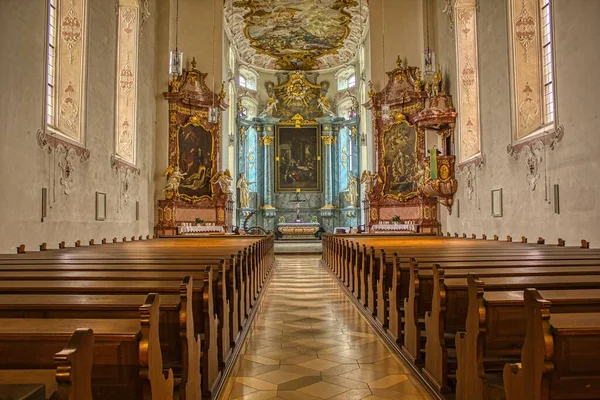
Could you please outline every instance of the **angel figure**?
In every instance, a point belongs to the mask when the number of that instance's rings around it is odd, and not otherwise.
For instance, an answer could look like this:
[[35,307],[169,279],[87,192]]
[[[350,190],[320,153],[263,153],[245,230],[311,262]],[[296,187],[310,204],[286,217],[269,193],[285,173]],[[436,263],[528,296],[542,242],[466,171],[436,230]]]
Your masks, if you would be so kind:
[[319,100],[318,101],[318,107],[324,115],[329,116],[334,116],[336,115],[332,112],[331,107],[329,101],[325,96],[321,96]]
[[365,186],[364,192],[366,197],[370,196],[369,195],[373,190],[374,186],[378,183],[383,183],[378,173],[366,170],[362,172],[361,181]]
[[163,192],[169,192],[174,193],[178,190],[181,180],[188,174],[180,172],[179,166],[174,167],[170,165],[165,172],[163,176],[168,176],[167,180],[167,184]]
[[250,208],[250,190],[249,186],[254,182],[249,182],[244,172],[242,172],[238,180],[236,185],[239,190],[240,196],[240,204],[241,208]]
[[231,187],[233,180],[230,172],[227,168],[225,171],[221,171],[215,174],[211,180],[211,183],[214,185],[218,184],[220,187],[222,192],[227,195],[232,195]]
[[348,186],[347,191],[348,192],[345,196],[345,200],[349,202],[351,207],[355,207],[357,206],[358,194],[358,185],[357,178],[353,175],[355,174],[349,174]]

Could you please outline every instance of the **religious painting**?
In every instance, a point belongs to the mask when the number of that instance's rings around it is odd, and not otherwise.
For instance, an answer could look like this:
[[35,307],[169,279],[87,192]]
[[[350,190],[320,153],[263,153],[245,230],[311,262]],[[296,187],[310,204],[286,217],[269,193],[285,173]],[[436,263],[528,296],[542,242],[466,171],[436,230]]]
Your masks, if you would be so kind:
[[275,150],[275,170],[276,192],[293,192],[299,189],[303,191],[318,192],[322,190],[322,173],[320,133],[320,125],[296,127],[292,126],[278,126],[276,131]]
[[178,188],[179,196],[183,200],[191,202],[198,202],[204,197],[208,197],[212,196],[212,190],[210,180],[214,173],[214,142],[212,134],[199,121],[195,120],[184,125],[180,126],[177,135],[178,164],[180,171],[183,175]]
[[252,48],[260,54],[265,54],[275,59],[275,68],[285,70],[308,70],[322,68],[317,59],[328,54],[337,54],[342,47],[351,30],[352,15],[346,8],[357,7],[359,3],[353,0],[299,0],[242,0],[233,2],[233,6],[248,10],[244,16],[245,27],[243,31]]
[[417,194],[419,178],[419,174],[425,173],[418,170],[418,163],[416,158],[417,150],[416,132],[415,128],[406,121],[393,123],[384,133],[383,137],[384,177],[383,195],[387,197],[392,197],[399,200],[404,201],[413,197]]

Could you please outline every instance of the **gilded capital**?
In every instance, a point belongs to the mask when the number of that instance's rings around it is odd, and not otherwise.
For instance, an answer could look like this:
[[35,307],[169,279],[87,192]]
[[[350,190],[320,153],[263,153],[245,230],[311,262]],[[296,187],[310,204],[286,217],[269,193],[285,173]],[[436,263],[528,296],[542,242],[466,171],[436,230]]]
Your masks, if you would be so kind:
[[259,139],[261,145],[265,146],[269,146],[273,143],[274,137],[275,136],[270,136],[266,135],[268,136],[261,136]]
[[335,143],[336,141],[334,136],[321,136],[321,138],[324,144],[329,145],[331,145]]

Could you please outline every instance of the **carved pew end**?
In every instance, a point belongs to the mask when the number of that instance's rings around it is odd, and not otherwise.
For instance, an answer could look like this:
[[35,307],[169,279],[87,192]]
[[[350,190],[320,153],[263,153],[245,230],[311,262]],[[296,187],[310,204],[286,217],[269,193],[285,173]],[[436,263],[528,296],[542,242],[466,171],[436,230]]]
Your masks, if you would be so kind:
[[66,247],[65,241],[61,241],[59,244],[59,249],[65,249]]
[[588,249],[590,248],[590,242],[589,242],[585,240],[581,240],[581,248]]
[[456,238],[460,237],[459,236],[459,235],[456,231],[454,234],[455,239]]
[[17,254],[24,254],[26,253],[25,249],[25,245],[24,244],[20,244],[22,245],[17,246]]
[[482,234],[482,240],[487,240],[487,235],[486,234]]
[[522,236],[521,241],[521,243],[527,243],[528,241],[526,237],[524,236]]
[[42,243],[39,247],[40,247],[40,251],[47,251],[47,243],[46,242]]
[[63,395],[59,398],[92,399],[92,392],[91,379],[93,363],[93,352],[94,338],[92,329],[80,328],[74,332],[64,349],[55,354],[53,358],[57,367],[56,374],[56,379],[58,386],[57,394]]
[[113,239],[113,243],[118,243],[118,240],[115,236]]
[[545,239],[541,237],[539,237],[537,241],[537,244],[541,244],[541,245],[545,244]]
[[81,247],[81,241],[79,240],[78,239],[75,243],[75,247]]
[[472,234],[471,237],[472,239],[476,239],[476,234]]
[[136,240],[135,236],[132,236],[131,239],[131,241],[135,241]]
[[512,242],[512,237],[511,236],[507,236],[506,241],[508,242]]
[[123,242],[127,242],[127,237],[123,237],[122,240]]
[[451,237],[451,236],[450,232],[447,232],[447,237]]
[[558,238],[558,246],[561,247],[565,247],[566,243],[566,241],[561,238]]
[[89,242],[89,245],[92,246],[95,244],[94,238],[93,240],[92,238]]
[[102,244],[106,244],[107,243],[107,239],[105,238],[104,237],[101,241]]
[[464,233],[461,235],[463,236],[461,237],[466,239],[467,238],[467,234],[465,233]]
[[498,241],[499,239],[498,235],[494,235],[493,239],[494,241]]
[[143,237],[141,234],[138,239],[140,241],[144,240],[143,239]]
[[150,240],[150,235],[146,235],[146,240]]

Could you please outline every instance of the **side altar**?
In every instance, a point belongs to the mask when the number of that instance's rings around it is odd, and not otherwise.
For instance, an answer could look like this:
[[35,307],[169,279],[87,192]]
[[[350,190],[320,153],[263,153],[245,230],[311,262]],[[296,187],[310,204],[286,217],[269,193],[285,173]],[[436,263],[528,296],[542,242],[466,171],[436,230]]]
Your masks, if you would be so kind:
[[232,224],[233,203],[231,199],[232,193],[232,178],[229,171],[219,171],[221,127],[221,111],[227,108],[223,90],[218,94],[213,92],[205,83],[206,74],[197,70],[195,59],[191,62],[191,69],[184,69],[181,76],[174,75],[169,85],[169,92],[163,93],[169,104],[169,140],[168,167],[165,173],[167,184],[163,191],[165,198],[157,201],[157,224],[155,228],[155,235],[177,235],[179,227],[201,220],[227,230]]

